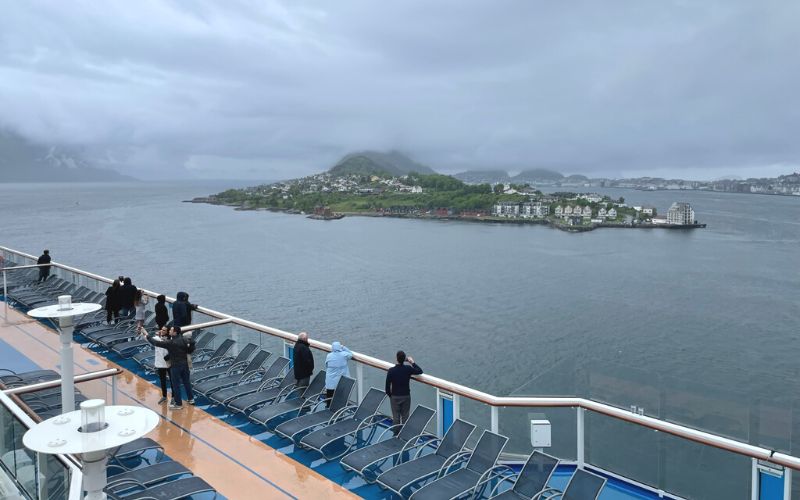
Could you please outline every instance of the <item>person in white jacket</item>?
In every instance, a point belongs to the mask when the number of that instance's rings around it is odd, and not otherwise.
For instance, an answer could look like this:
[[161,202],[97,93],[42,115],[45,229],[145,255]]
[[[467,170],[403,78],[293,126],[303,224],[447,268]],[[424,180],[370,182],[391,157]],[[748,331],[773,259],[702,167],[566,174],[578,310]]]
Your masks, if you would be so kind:
[[[159,378],[162,396],[158,403],[158,405],[167,401],[167,378],[170,366],[170,361],[164,358],[168,355],[168,351],[164,348],[160,347],[155,347],[154,350],[155,354],[154,365],[158,374]],[[156,338],[158,341],[168,341],[170,337],[169,334],[169,329],[165,326],[160,329]]]

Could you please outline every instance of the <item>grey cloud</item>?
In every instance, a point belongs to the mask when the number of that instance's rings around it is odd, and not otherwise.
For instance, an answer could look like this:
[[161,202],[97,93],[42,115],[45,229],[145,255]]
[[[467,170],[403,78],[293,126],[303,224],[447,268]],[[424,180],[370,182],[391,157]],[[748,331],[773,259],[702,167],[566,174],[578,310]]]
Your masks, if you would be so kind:
[[0,20],[0,124],[41,142],[81,145],[100,161],[134,175],[229,177],[275,178],[302,175],[329,167],[340,155],[355,149],[400,149],[438,169],[555,167],[569,173],[606,174],[657,171],[689,176],[698,172],[754,173],[793,168],[800,163],[800,144],[794,137],[800,118],[796,88],[800,88],[800,63],[794,53],[800,44],[800,2],[770,0],[757,3],[737,0],[566,2],[529,1],[481,2],[415,0],[403,2],[146,2],[66,3],[5,2]]

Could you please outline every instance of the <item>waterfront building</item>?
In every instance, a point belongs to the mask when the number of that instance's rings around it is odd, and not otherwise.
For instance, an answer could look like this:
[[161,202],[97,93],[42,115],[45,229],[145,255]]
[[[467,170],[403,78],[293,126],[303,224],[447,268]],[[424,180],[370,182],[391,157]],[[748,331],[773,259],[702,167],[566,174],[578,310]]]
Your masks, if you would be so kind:
[[556,217],[561,217],[563,214],[563,210],[564,210],[562,206],[558,205],[554,210],[554,213]]
[[524,218],[539,218],[546,217],[549,213],[549,206],[543,204],[539,202],[527,202],[521,204],[520,211],[520,216]]
[[667,220],[668,224],[684,225],[693,224],[695,220],[695,216],[694,211],[689,203],[683,202],[674,202],[671,206],[667,214]]
[[617,213],[616,209],[612,207],[612,208],[607,211],[607,217],[613,219],[617,217]]
[[598,210],[598,217],[600,218],[604,218],[607,216],[607,212],[606,208],[602,207]]
[[587,206],[583,207],[582,215],[585,217],[591,217],[592,213],[592,210],[590,206]]
[[493,214],[500,217],[518,217],[520,214],[520,203],[516,202],[507,202],[501,202],[495,205],[493,209]]
[[572,216],[573,214],[573,208],[572,206],[568,206],[564,209],[563,214],[566,217]]

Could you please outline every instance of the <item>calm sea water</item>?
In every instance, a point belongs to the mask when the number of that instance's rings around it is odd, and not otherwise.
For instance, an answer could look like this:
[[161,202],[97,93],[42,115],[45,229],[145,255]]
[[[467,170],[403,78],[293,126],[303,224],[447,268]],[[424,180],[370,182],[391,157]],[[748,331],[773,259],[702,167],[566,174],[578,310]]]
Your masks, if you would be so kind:
[[[601,191],[632,203],[650,203],[664,213],[672,201],[689,201],[708,229],[689,231],[607,229],[574,235],[539,226],[520,226],[352,217],[337,221],[313,221],[300,216],[260,212],[238,212],[229,208],[180,202],[229,187],[221,184],[142,184],[108,185],[0,185],[1,245],[36,254],[48,246],[55,260],[108,276],[131,275],[140,285],[172,295],[179,289],[189,291],[193,302],[290,331],[308,330],[313,337],[328,341],[339,340],[354,349],[389,360],[398,347],[411,354],[428,373],[497,394],[577,394],[645,408],[646,412],[792,452],[792,435],[800,435],[795,410],[800,392],[799,324],[800,313],[800,202],[798,198],[687,192]],[[612,425],[599,419],[590,426],[593,459],[623,468],[597,439]],[[636,473],[681,491],[667,458]],[[665,446],[649,434],[636,439],[637,446]],[[553,429],[569,436],[573,429]]]

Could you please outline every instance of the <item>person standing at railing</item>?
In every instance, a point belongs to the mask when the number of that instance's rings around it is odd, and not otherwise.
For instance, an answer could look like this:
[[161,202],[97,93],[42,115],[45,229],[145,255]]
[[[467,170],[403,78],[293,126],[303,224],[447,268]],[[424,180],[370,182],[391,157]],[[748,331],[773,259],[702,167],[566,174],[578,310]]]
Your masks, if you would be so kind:
[[332,351],[326,357],[326,361],[325,365],[326,369],[326,406],[329,407],[335,389],[341,377],[344,376],[350,377],[348,362],[353,356],[352,352],[338,341],[332,342]]
[[168,407],[171,409],[178,410],[183,409],[180,386],[182,383],[186,391],[187,401],[191,406],[195,404],[192,391],[188,361],[188,357],[195,349],[195,342],[190,336],[183,336],[180,327],[172,327],[170,340],[166,341],[156,340],[153,335],[147,337],[148,342],[157,347],[161,347],[167,350],[170,366],[169,372],[172,388],[172,396],[173,400]]
[[168,310],[165,303],[166,299],[165,295],[157,295],[157,302],[154,307],[155,317],[155,321],[158,328],[161,329],[169,322],[169,315]]
[[108,287],[105,293],[106,298],[105,309],[107,313],[107,323],[111,325],[112,315],[115,323],[119,322],[120,309],[119,302],[120,280],[117,279]]
[[294,346],[293,363],[294,374],[297,387],[305,387],[309,385],[310,379],[314,369],[314,361],[308,340],[308,334],[305,332],[300,332]]
[[136,297],[134,301],[135,313],[134,319],[135,319],[137,329],[142,328],[144,323],[146,311],[146,305],[148,301],[147,295],[139,288],[136,293]]
[[197,305],[189,303],[189,294],[182,291],[177,293],[176,300],[172,307],[173,313],[173,325],[181,327],[190,325],[192,321],[192,311],[197,308]]
[[37,264],[40,265],[39,270],[39,277],[37,282],[43,282],[47,280],[49,276],[51,259],[48,249],[44,249],[42,255],[37,259]]
[[[393,426],[397,426],[405,423],[408,419],[411,405],[410,386],[410,380],[412,375],[419,375],[424,372],[414,361],[412,357],[406,356],[405,352],[401,350],[396,353],[397,364],[387,371],[385,391],[390,398]],[[396,436],[399,431],[399,427],[394,427],[393,431]]]
[[123,284],[120,288],[119,297],[120,315],[126,319],[134,315],[135,311],[134,303],[136,298],[137,288],[133,285],[130,277],[125,277]]

